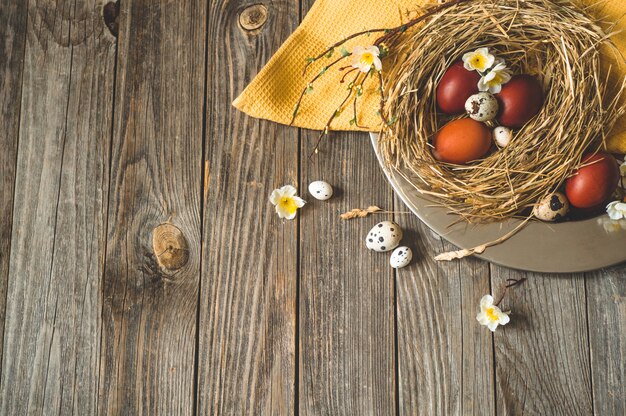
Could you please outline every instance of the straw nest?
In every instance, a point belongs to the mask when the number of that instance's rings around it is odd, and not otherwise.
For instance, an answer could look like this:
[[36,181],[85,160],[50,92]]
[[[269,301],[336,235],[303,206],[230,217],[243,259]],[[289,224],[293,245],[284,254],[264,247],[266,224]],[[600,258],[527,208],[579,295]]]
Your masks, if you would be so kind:
[[[396,51],[396,59],[401,60],[388,75],[386,116],[395,121],[383,129],[379,141],[380,150],[387,165],[407,178],[416,189],[470,222],[493,222],[528,214],[529,210],[538,200],[559,189],[580,163],[583,153],[600,149],[604,146],[606,135],[624,110],[619,104],[619,97],[624,89],[624,80],[620,79],[620,85],[609,87],[609,68],[601,68],[600,47],[607,45],[609,36],[584,10],[567,1],[549,0],[474,0],[442,11],[415,29],[389,42],[390,49]],[[509,146],[494,151],[484,159],[465,166],[451,165],[437,161],[432,154],[432,139],[439,128],[452,119],[438,112],[436,106],[436,87],[448,67],[465,53],[486,46],[499,57],[504,58],[514,74],[528,73],[537,76],[543,85],[545,101],[541,112],[515,134]]]

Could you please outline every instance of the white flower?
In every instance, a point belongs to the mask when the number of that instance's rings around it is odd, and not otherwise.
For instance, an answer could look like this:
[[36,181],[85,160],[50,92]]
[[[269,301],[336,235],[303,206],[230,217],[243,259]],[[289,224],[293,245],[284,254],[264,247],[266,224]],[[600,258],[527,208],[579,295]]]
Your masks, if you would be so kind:
[[467,53],[463,55],[464,68],[468,70],[468,71],[475,70],[483,72],[492,67],[495,61],[494,55],[490,54],[487,48],[480,48],[472,52]]
[[502,89],[502,85],[510,81],[511,79],[511,75],[506,66],[505,62],[502,60],[498,60],[495,65],[487,74],[483,75],[478,84],[479,90],[483,92],[488,91],[493,94],[499,93]]
[[608,215],[611,220],[619,220],[626,219],[626,202],[614,201],[607,205],[606,209]]
[[382,63],[380,57],[380,49],[376,46],[370,46],[366,48],[360,46],[356,46],[352,52],[353,60],[352,67],[357,68],[364,73],[369,73],[373,67],[378,71],[382,71]]
[[494,300],[491,295],[484,295],[480,302],[480,311],[476,318],[480,324],[488,327],[493,333],[499,325],[506,325],[510,320],[508,313],[502,312],[498,307],[493,304]]
[[295,218],[298,209],[304,206],[306,202],[296,195],[297,191],[292,185],[287,185],[273,191],[270,196],[270,201],[275,207],[277,213],[280,218],[285,218],[291,220]]
[[621,176],[626,179],[626,161],[625,161],[621,164],[620,168]]

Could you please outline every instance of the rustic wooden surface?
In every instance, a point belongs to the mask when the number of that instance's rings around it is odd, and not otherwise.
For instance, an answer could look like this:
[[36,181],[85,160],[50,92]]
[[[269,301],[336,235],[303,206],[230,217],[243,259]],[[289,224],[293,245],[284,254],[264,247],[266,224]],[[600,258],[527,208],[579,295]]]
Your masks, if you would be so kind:
[[[453,248],[409,214],[384,215],[348,222],[339,221],[340,212],[373,204],[405,211],[382,175],[365,134],[334,134],[323,144],[321,155],[308,159],[316,134],[248,118],[229,105],[295,28],[313,0],[192,0],[178,1],[120,0],[120,4],[93,0],[0,0],[0,338],[0,415],[37,414],[313,414],[481,414],[626,415],[626,270],[624,266],[578,275],[544,275],[513,271],[475,259],[443,264],[432,261],[433,254]],[[383,218],[399,221],[416,256],[410,267],[393,272],[386,256],[368,252],[361,241],[371,226]],[[492,334],[474,320],[481,295],[500,292],[509,278],[528,280],[507,293],[502,306],[513,311],[511,324]],[[272,189],[285,184],[296,184],[309,203],[294,222],[278,220],[267,200]],[[336,197],[322,204],[306,197],[308,182],[324,178],[336,186]]]

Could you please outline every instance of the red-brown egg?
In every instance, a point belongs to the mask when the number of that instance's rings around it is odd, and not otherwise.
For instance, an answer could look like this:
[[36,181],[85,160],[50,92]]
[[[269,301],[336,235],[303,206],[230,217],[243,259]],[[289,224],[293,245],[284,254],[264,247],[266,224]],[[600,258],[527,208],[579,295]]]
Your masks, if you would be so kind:
[[461,60],[450,66],[442,78],[437,88],[437,103],[440,110],[447,114],[458,114],[465,111],[465,103],[470,96],[478,92],[478,84],[480,77],[477,71],[469,71],[465,69]]
[[619,184],[620,174],[616,159],[612,155],[602,152],[595,154],[586,154],[582,160],[582,167],[575,172],[573,176],[568,179],[566,183],[566,194],[572,206],[583,209],[595,208],[606,202],[616,190]]
[[512,128],[520,128],[536,115],[539,113],[543,104],[543,93],[542,88],[538,80],[534,77],[530,75],[518,75],[513,77],[510,81],[502,86],[502,91],[495,95],[499,102],[500,110],[498,121],[501,125]]
[[462,118],[464,119],[454,120],[446,124],[437,134],[434,141],[434,154],[437,159],[447,163],[460,164],[464,164],[481,158],[487,154],[491,146],[491,132],[484,124],[468,118]]

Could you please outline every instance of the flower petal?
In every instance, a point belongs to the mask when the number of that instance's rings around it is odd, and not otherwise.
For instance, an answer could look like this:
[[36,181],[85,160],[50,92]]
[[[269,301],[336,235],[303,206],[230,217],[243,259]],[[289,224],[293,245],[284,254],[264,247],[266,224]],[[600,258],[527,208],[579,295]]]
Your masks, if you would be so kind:
[[484,68],[485,70],[492,67],[494,63],[495,59],[496,58],[492,55],[488,54],[487,56],[486,54],[486,63]]
[[280,219],[286,218],[287,215],[289,215],[286,211],[281,205],[282,204],[277,204],[275,208],[275,210],[278,215]]
[[487,313],[481,312],[476,316],[477,321],[481,324],[479,325],[487,325],[490,321],[486,314]]
[[299,208],[303,207],[306,203],[303,199],[297,196],[294,196],[293,199],[297,207]]
[[511,79],[512,78],[511,74],[507,71],[504,71],[500,73],[500,76],[502,80],[502,84],[508,83]]
[[626,204],[618,201],[613,201],[607,205],[606,210],[608,215],[611,220],[620,220],[626,218]]
[[502,88],[502,86],[501,84],[497,84],[497,85],[490,87],[489,88],[489,92],[493,94],[497,94],[501,92]]
[[480,301],[480,305],[481,309],[483,308],[487,308],[493,306],[494,299],[493,298],[491,295],[487,294],[482,297]]
[[380,58],[376,57],[374,61],[374,66],[377,72],[382,70],[382,63]]
[[478,85],[479,90],[485,92],[483,91],[488,91],[489,87],[488,81],[486,80],[484,76],[479,80],[477,87]]
[[486,81],[484,82],[489,82],[493,80],[498,74],[496,71],[493,70],[483,76],[483,79]]
[[280,190],[283,195],[283,196],[287,196],[291,197],[295,195],[296,195],[297,191],[296,188],[290,185],[286,185],[281,188],[280,189]]
[[273,190],[270,196],[270,201],[273,205],[277,205],[282,195],[281,191],[278,189],[274,189],[276,190]]
[[372,53],[376,56],[379,56],[380,54],[380,50],[377,46],[373,45],[366,49],[366,51],[368,51]]
[[497,60],[495,65],[492,67],[491,71],[501,71],[505,69],[506,69],[506,65],[504,61],[502,60]]

